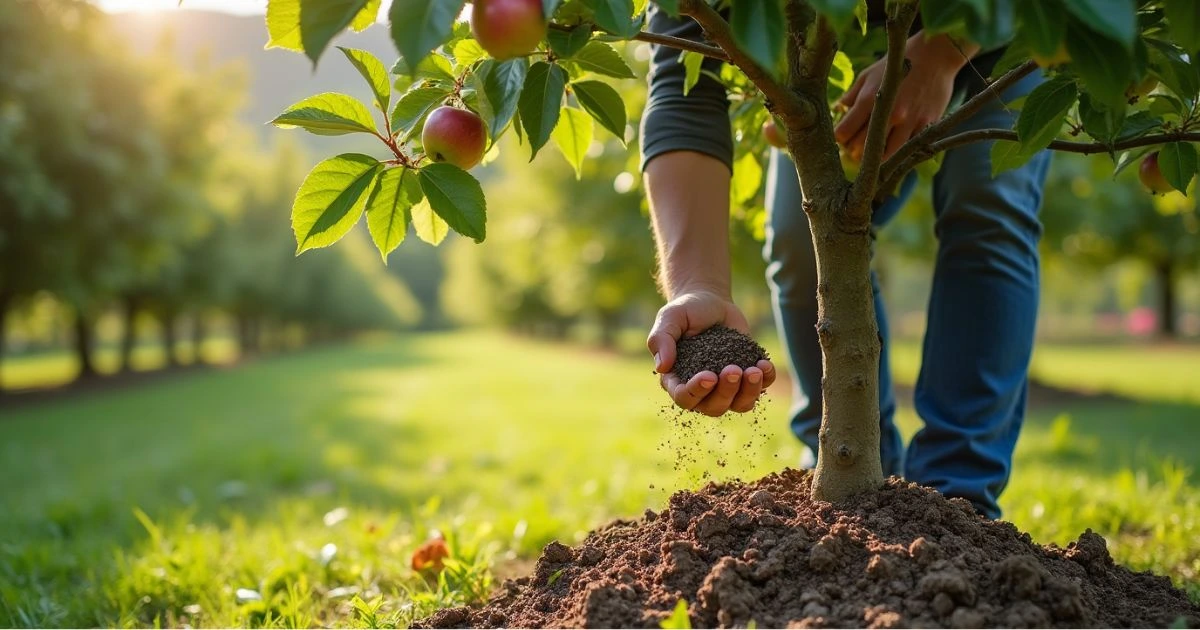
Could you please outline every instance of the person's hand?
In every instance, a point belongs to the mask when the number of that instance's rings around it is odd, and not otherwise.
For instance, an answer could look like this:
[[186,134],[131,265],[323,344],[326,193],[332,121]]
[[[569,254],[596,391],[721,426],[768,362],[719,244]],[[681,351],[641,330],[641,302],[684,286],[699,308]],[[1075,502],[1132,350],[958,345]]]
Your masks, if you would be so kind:
[[[910,40],[906,54],[912,65],[899,87],[895,106],[888,122],[888,130],[883,159],[889,158],[911,137],[942,117],[952,97],[955,76],[967,59],[962,50],[945,39],[926,39],[919,34]],[[885,70],[886,56],[864,70],[837,103],[847,110],[835,129],[835,137],[853,161],[861,161],[865,145],[869,120]]]
[[715,293],[704,291],[694,291],[680,294],[660,309],[647,340],[647,346],[655,360],[655,369],[659,374],[662,387],[679,407],[717,417],[728,411],[747,412],[753,409],[762,391],[774,382],[777,373],[769,360],[763,360],[745,370],[735,365],[725,366],[718,375],[711,371],[701,371],[685,383],[672,372],[676,356],[676,345],[679,339],[697,334],[716,324],[721,324],[748,334],[749,327],[745,317],[731,301]]

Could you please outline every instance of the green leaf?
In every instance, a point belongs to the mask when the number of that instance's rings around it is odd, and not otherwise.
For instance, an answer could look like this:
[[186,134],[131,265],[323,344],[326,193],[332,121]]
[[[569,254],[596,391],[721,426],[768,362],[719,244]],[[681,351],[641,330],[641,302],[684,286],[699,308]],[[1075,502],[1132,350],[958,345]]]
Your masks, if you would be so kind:
[[371,26],[376,23],[380,9],[382,4],[382,0],[368,0],[367,4],[360,11],[351,22],[351,28],[356,32],[362,32]]
[[1192,144],[1183,142],[1173,142],[1163,145],[1159,152],[1158,164],[1167,182],[1177,190],[1186,194],[1188,186],[1197,171],[1197,153],[1195,148]]
[[292,210],[292,225],[297,243],[297,254],[310,249],[329,246],[341,239],[353,226],[362,214],[368,193],[375,178],[383,167],[379,161],[370,156],[358,154],[343,154],[319,163],[306,177],[298,190]]
[[551,49],[559,58],[564,59],[570,58],[580,51],[589,41],[591,37],[591,27],[587,24],[581,24],[570,30],[566,31],[550,29],[547,34],[547,39]]
[[362,50],[342,47],[338,47],[366,81],[373,91],[375,99],[375,106],[382,112],[386,114],[390,105],[391,89],[388,72],[383,64],[379,59],[369,52]]
[[632,0],[583,0],[584,4],[593,11],[596,24],[601,28],[621,38],[629,38],[637,34],[639,27],[632,19],[634,9]]
[[468,38],[460,40],[454,44],[453,51],[453,55],[455,60],[459,66],[466,67],[470,66],[479,60],[487,57],[487,53],[476,40]]
[[673,17],[678,17],[679,13],[678,0],[655,0],[655,4],[669,15]]
[[367,107],[359,101],[349,96],[337,93],[325,93],[307,98],[291,106],[270,122],[276,126],[285,129],[300,127],[313,134],[331,136],[353,133],[375,133],[375,124]]
[[[1137,32],[1136,10],[1134,0],[1065,0],[1067,10],[1086,25],[1089,29],[1118,43],[1127,51],[1131,51]],[[1079,60],[1073,55],[1073,60]]]
[[1140,137],[1152,131],[1158,130],[1162,127],[1163,121],[1146,111],[1137,111],[1126,117],[1114,140],[1125,140]]
[[976,0],[922,0],[920,9],[922,28],[930,34],[954,30],[965,25],[967,18],[973,14],[978,18],[986,17],[982,14],[987,7],[980,7]]
[[[779,64],[784,49],[785,21],[780,0],[738,0],[732,5],[730,25],[736,42],[746,52],[763,68],[769,72],[773,72]],[[851,4],[848,15],[852,15],[853,9]]]
[[384,170],[376,180],[366,205],[367,225],[373,241],[386,263],[387,256],[398,247],[405,238],[411,218],[410,212],[412,207],[424,197],[418,180],[417,171],[401,167]]
[[1098,141],[1108,143],[1112,141],[1124,122],[1126,107],[1108,107],[1101,103],[1095,103],[1090,94],[1084,93],[1079,96],[1079,105],[1078,109],[1081,122],[1085,131]]
[[1022,152],[1032,153],[1046,147],[1057,135],[1062,127],[1064,118],[1076,101],[1078,93],[1074,80],[1064,76],[1059,76],[1038,86],[1027,97],[1016,126]]
[[393,0],[389,13],[392,39],[401,55],[408,63],[410,68],[415,66],[434,49],[448,41],[453,31],[453,25],[463,7],[465,0]]
[[532,151],[531,160],[545,144],[557,123],[567,78],[566,72],[559,66],[542,61],[534,64],[530,68],[518,101],[518,108],[525,131],[529,139]]
[[847,26],[855,15],[856,9],[859,3],[858,0],[809,0],[810,4],[821,14],[827,17],[838,30]]
[[1022,17],[1022,33],[1033,51],[1048,57],[1052,56],[1063,42],[1067,23],[1067,11],[1060,0],[1018,0],[1018,10]]
[[747,152],[733,164],[733,175],[731,181],[731,198],[735,204],[745,204],[753,200],[761,186],[763,175],[763,169],[753,153]]
[[699,81],[704,60],[704,56],[698,53],[684,50],[681,54],[681,60],[685,70],[685,78],[683,86],[683,93],[686,97]]
[[479,71],[484,76],[483,85],[485,95],[491,105],[491,119],[485,121],[495,138],[512,119],[517,108],[522,89],[526,79],[528,68],[527,60],[520,58],[500,62],[492,60],[484,62]]
[[443,241],[450,231],[448,224],[440,217],[434,213],[427,198],[423,198],[411,208],[410,212],[412,224],[418,238],[432,245],[437,246]]
[[486,203],[482,189],[478,181],[468,173],[448,163],[433,163],[420,168],[420,185],[433,211],[444,220],[453,230],[478,242],[482,242],[486,235]]
[[993,178],[1003,172],[1020,166],[1032,159],[1036,152],[1023,152],[1019,143],[1010,141],[996,141],[992,148],[990,154]]
[[332,39],[352,23],[365,10],[369,11],[371,3],[378,11],[379,1],[357,0],[269,0],[266,19],[269,38],[266,48],[278,47],[303,52],[315,64]]
[[854,12],[854,16],[861,29],[861,34],[866,37],[869,27],[869,6],[867,0],[858,0]]
[[582,69],[617,78],[635,78],[634,73],[616,50],[606,43],[598,41],[590,41],[570,60]]
[[839,94],[848,91],[853,84],[855,76],[852,60],[843,51],[837,51],[834,57],[829,78],[829,83],[839,90]]
[[1165,4],[1165,15],[1168,22],[1169,31],[1174,41],[1190,53],[1196,53],[1200,48],[1200,4],[1195,0],[1167,0]]
[[406,139],[413,136],[429,113],[443,102],[449,96],[450,91],[444,88],[436,87],[415,88],[403,95],[398,100],[390,116],[390,122],[393,133]]
[[425,57],[417,64],[416,68],[411,70],[404,58],[399,58],[392,67],[392,74],[407,76],[414,79],[429,79],[435,82],[453,84],[455,80],[453,69],[450,59],[439,53],[435,53]]
[[575,170],[577,179],[582,179],[582,166],[594,135],[594,122],[584,111],[568,106],[562,108],[558,122],[551,135],[555,144],[563,155]]
[[1129,53],[1109,38],[1080,27],[1075,23],[1068,28],[1067,39],[1067,48],[1071,58],[1071,67],[1082,79],[1089,93],[1106,105],[1112,107],[1117,107],[1126,102],[1125,91],[1132,79],[1133,70],[1132,59]]
[[617,91],[607,84],[600,81],[586,80],[573,83],[572,87],[579,103],[587,113],[591,115],[600,125],[611,132],[625,145],[625,129],[627,122],[627,116],[624,103]]
[[660,623],[660,628],[667,630],[689,630],[692,628],[688,612],[688,606],[686,600],[680,599],[670,616],[669,616]]
[[1197,73],[1197,66],[1189,62],[1185,54],[1176,46],[1170,43],[1151,38],[1144,38],[1148,46],[1148,59],[1150,66],[1154,72],[1168,88],[1187,103],[1193,102],[1200,87],[1200,77]]

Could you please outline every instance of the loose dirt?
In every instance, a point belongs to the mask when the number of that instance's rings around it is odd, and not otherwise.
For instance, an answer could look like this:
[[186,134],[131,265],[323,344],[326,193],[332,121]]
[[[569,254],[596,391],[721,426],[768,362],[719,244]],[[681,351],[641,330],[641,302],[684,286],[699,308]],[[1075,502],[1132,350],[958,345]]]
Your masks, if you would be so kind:
[[862,626],[871,627],[1166,627],[1183,618],[1191,628],[1200,622],[1200,609],[1164,577],[1132,572],[1113,563],[1103,538],[1089,531],[1066,548],[1036,545],[1010,523],[979,518],[968,503],[898,479],[891,479],[885,488],[838,507],[810,499],[811,474],[790,469],[753,483],[710,484],[696,492],[676,492],[662,513],[648,512],[638,521],[617,521],[592,533],[577,548],[551,542],[538,560],[533,575],[507,582],[486,607],[445,609],[417,625],[430,627],[657,627],[683,599],[694,627],[828,627]]
[[755,365],[760,360],[769,358],[765,349],[752,338],[740,332],[722,325],[716,325],[694,336],[681,339],[677,344],[677,354],[673,371],[680,379],[686,382],[699,372],[709,370],[719,375],[723,368],[729,365],[736,365],[744,369]]

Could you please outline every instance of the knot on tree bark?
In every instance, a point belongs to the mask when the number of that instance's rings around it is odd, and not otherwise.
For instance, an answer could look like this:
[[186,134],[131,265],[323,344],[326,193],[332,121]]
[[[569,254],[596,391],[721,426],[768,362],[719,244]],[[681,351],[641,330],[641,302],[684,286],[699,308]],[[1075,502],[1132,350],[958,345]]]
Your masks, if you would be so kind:
[[853,449],[848,444],[842,443],[837,447],[836,452],[839,462],[845,465],[849,465],[853,463],[854,460],[853,455]]
[[832,325],[827,319],[821,319],[816,325],[816,329],[819,337],[824,347],[832,347],[833,338]]

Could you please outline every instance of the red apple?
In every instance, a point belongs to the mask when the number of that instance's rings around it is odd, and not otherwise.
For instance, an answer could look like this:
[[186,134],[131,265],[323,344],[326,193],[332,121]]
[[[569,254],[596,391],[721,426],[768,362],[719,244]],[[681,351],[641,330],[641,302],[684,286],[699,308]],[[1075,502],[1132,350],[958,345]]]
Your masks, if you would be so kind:
[[441,106],[432,112],[426,120],[422,134],[422,142],[426,155],[435,162],[447,162],[465,170],[469,170],[480,163],[485,151],[487,142],[486,128],[481,118],[471,111],[447,106]]
[[542,0],[475,0],[470,21],[473,35],[480,45],[493,57],[501,60],[513,58],[532,52],[546,35],[547,25],[542,11]]
[[780,132],[778,125],[773,120],[769,120],[762,126],[762,133],[768,144],[774,147],[782,149],[786,149],[786,141]]
[[1159,152],[1153,152],[1144,158],[1139,167],[1139,177],[1142,183],[1153,193],[1158,194],[1170,192],[1174,189],[1166,179],[1162,173],[1158,160]]

